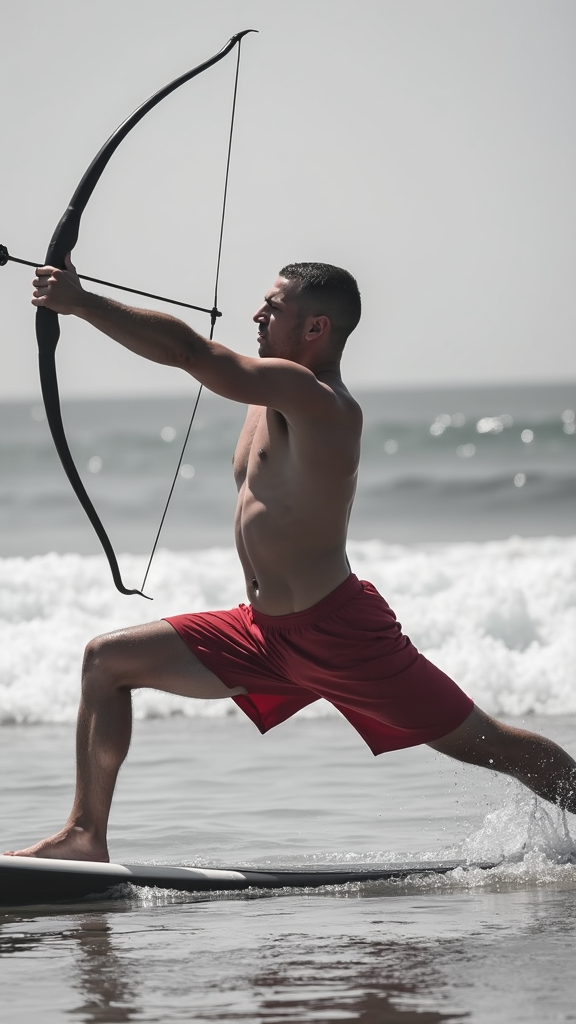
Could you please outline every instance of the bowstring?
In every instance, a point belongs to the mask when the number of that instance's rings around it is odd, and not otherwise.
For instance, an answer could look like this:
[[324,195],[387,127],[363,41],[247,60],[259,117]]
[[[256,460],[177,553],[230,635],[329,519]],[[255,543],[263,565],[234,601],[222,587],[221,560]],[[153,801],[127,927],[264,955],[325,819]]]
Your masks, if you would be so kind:
[[[210,312],[211,322],[209,340],[212,342],[217,319],[221,314],[218,309],[218,292],[228,192],[229,176],[237,97],[242,39],[239,40],[234,85],[226,165],[220,223],[215,277],[213,306]],[[200,384],[172,482],[158,528],[141,587],[142,592],[146,583],[159,540],[172,496],[174,491],[204,386]]]

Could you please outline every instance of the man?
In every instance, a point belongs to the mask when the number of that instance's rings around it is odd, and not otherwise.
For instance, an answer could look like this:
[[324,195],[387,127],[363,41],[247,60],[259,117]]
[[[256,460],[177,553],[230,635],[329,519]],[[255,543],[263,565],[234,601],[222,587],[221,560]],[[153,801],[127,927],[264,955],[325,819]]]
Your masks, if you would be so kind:
[[372,586],[351,574],[345,548],[347,527],[355,489],[362,425],[361,410],[342,382],[340,371],[341,350],[360,319],[360,297],[355,280],[346,271],[324,264],[308,263],[285,266],[253,318],[258,326],[259,359],[243,356],[206,339],[172,316],[128,307],[84,291],[69,261],[67,272],[44,266],[37,271],[33,304],[78,316],[140,356],[185,370],[217,394],[249,406],[233,460],[238,493],[235,532],[250,604],[228,611],[184,615],[123,630],[93,640],[86,649],[78,723],[76,795],[71,815],[61,832],[17,854],[107,861],[107,822],[117,774],[127,752],[131,733],[131,689],[148,687],[194,698],[232,698],[263,732],[321,696],[333,702],[376,753],[424,742],[450,756],[512,775],[542,796],[576,813],[576,763],[552,741],[496,722],[480,711],[452,680],[424,659],[402,633],[391,609]]

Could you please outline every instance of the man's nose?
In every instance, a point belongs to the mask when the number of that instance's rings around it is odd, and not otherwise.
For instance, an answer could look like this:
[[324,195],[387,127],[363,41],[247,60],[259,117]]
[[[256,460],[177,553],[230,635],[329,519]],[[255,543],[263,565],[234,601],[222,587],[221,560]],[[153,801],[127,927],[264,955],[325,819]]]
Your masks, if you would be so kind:
[[257,323],[260,322],[264,322],[266,318],[266,311],[265,307],[260,307],[253,316],[253,321]]

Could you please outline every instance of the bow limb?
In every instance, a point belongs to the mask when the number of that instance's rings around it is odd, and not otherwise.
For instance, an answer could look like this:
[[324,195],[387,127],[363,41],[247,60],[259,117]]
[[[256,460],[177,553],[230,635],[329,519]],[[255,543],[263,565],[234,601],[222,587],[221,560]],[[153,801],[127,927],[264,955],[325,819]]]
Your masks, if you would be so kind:
[[[120,592],[127,595],[138,594],[145,597],[141,590],[125,588],[114,551],[105,529],[85,489],[74,462],[68,445],[62,421],[55,358],[55,353],[60,334],[58,314],[44,306],[36,310],[36,335],[38,344],[40,381],[48,425],[64,470],[101,543],[108,560],[115,585]],[[46,254],[45,264],[63,269],[66,255],[73,250],[78,238],[81,216],[102,173],[116,149],[135,125],[162,100],[184,84],[224,58],[251,29],[235,34],[218,53],[162,88],[137,108],[115,131],[100,150],[86,171],[53,235]]]
[[[53,318],[41,325],[43,343],[39,347],[39,364],[41,387],[49,428],[63,468],[100,541],[108,560],[116,588],[123,594],[147,596],[137,589],[129,589],[124,586],[113,546],[84,486],[72,457],[67,441],[62,420],[55,360],[55,349],[59,333],[58,319],[55,313]],[[37,313],[51,313],[52,311],[39,307]]]

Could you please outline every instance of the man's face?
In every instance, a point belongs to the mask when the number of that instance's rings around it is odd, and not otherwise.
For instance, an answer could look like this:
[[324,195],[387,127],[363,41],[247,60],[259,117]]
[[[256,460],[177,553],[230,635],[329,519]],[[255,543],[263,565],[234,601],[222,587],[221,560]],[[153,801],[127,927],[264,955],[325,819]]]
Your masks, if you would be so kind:
[[271,288],[266,294],[262,305],[253,316],[254,322],[258,324],[259,354],[261,358],[272,357],[291,359],[297,361],[301,350],[305,320],[298,299],[300,288],[299,282],[279,277]]

